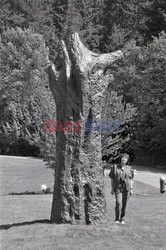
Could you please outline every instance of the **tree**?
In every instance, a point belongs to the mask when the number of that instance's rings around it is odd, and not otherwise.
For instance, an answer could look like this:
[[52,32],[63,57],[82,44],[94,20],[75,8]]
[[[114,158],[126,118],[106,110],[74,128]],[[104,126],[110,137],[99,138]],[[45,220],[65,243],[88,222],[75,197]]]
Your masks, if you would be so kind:
[[78,9],[81,16],[82,24],[82,25],[79,32],[81,37],[86,45],[92,50],[96,52],[101,52],[102,50],[102,46],[103,38],[102,34],[103,28],[103,15],[104,15],[103,11],[104,5],[104,1],[102,0],[88,0],[82,1],[84,0],[79,0],[77,5],[77,9]]
[[59,40],[58,39],[59,31],[56,23],[54,23],[56,18],[56,12],[54,12],[54,4],[53,6],[54,1],[50,0],[31,0],[33,1],[25,0],[2,0],[2,3],[0,13],[0,18],[1,28],[0,33],[8,29],[6,28],[15,28],[19,27],[25,29],[31,28],[37,33],[41,34],[45,40],[46,46],[49,46],[51,53],[51,57],[50,59],[54,61],[57,55],[57,48]]
[[[48,80],[46,72],[44,70],[48,62],[48,48],[45,47],[45,44],[42,36],[36,33],[32,29],[23,30],[20,28],[15,29],[9,29],[1,34],[0,41],[0,91],[1,95],[0,100],[0,107],[2,114],[0,121],[1,133],[0,132],[1,140],[1,147],[4,151],[6,147],[6,153],[16,154],[21,153],[16,150],[16,146],[20,140],[27,143],[27,146],[33,146],[33,149],[40,149],[41,141],[45,141],[46,137],[44,133],[44,119],[55,116],[55,112],[52,112],[52,108],[54,104],[51,94],[47,89],[48,85]],[[25,149],[22,153],[26,155]]]
[[165,129],[164,129],[166,117],[165,116],[165,95],[166,91],[165,78],[166,56],[166,35],[163,31],[158,38],[153,38],[153,42],[146,46],[139,47],[134,40],[126,45],[124,51],[124,60],[114,68],[114,81],[112,84],[112,88],[124,96],[124,100],[134,103],[138,110],[137,125],[137,131],[134,132],[136,138],[134,147],[136,151],[146,152],[148,154],[165,154]]
[[137,26],[139,17],[138,10],[138,1],[133,1],[129,0],[125,1],[120,0],[118,1],[112,0],[114,1],[105,0],[104,3],[104,19],[103,40],[104,40],[103,49],[105,51],[113,51],[111,50],[122,48],[126,42],[133,38],[135,38],[137,30]]
[[[166,88],[165,81],[166,83],[166,35],[163,31],[159,36],[159,38],[154,38],[153,42],[146,48],[146,53],[144,57],[144,61],[143,62],[145,66],[143,80],[146,85],[146,91],[144,95],[145,104],[142,111],[142,115],[141,125],[139,131],[138,137],[140,141],[139,146],[141,146],[141,149],[153,154],[165,154],[165,132],[166,112],[165,114],[166,108],[166,102],[165,98]],[[141,130],[146,131],[141,134]],[[143,113],[146,109],[146,113]]]
[[[132,155],[133,151],[131,145],[133,139],[134,121],[136,117],[136,108],[133,104],[127,103],[126,104],[122,102],[123,96],[118,96],[116,92],[112,91],[107,91],[105,100],[103,104],[103,121],[111,122],[110,126],[112,127],[111,131],[108,130],[102,133],[102,155],[103,159],[111,161],[113,161],[119,158],[120,154],[125,151]],[[111,85],[110,90],[112,87]]]
[[[74,33],[70,38],[68,46],[62,40],[63,60],[61,67],[51,65],[47,68],[49,76],[50,86],[56,102],[57,112],[57,120],[64,124],[63,128],[58,125],[51,127],[56,130],[57,138],[56,163],[53,202],[51,216],[51,221],[57,223],[84,223],[88,224],[97,223],[103,220],[104,208],[104,190],[101,147],[101,132],[96,131],[88,126],[84,129],[83,121],[89,120],[100,120],[102,112],[101,103],[105,96],[110,81],[109,72],[107,72],[108,67],[116,61],[122,58],[122,52],[118,51],[110,54],[96,54],[87,49],[82,43],[79,38],[78,33]],[[70,128],[73,124],[73,129]]]
[[162,31],[166,31],[166,2],[163,0],[148,0],[143,3],[140,6],[142,13],[143,18],[141,24],[142,24],[140,27],[140,32],[144,38],[144,41],[147,43],[152,41],[153,40],[153,36],[158,37],[161,32]]
[[165,31],[166,23],[166,4],[164,0],[160,1],[161,0],[139,0],[141,1],[133,0],[128,0],[124,1],[120,0],[117,1],[113,0],[114,1],[105,0],[104,2],[103,35],[103,50],[107,52],[108,51],[121,48],[128,42],[133,39],[140,45],[142,46],[152,41],[154,36],[158,36],[161,31]]
[[[102,31],[103,25],[102,27],[103,11],[103,0],[93,1],[95,0],[84,0],[86,1],[78,0],[79,1],[73,0],[67,0],[69,1],[65,1],[65,5],[62,0],[62,2],[57,2],[55,8],[55,13],[59,13],[56,19],[57,27],[60,27],[61,38],[67,41],[68,41],[68,36],[74,32],[78,32],[86,45],[91,49],[95,51],[100,51],[101,44],[102,40]],[[62,21],[60,25],[58,23],[62,18],[63,16],[63,23]],[[61,15],[61,19],[59,18]]]

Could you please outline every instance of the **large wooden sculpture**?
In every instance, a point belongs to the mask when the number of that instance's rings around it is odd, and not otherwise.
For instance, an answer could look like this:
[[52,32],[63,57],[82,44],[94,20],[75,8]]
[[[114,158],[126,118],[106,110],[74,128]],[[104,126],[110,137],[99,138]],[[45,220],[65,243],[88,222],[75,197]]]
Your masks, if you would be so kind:
[[114,62],[122,57],[122,52],[120,51],[108,54],[97,54],[90,51],[82,44],[77,33],[70,36],[67,46],[62,40],[63,59],[58,66],[50,65],[47,70],[49,77],[50,86],[56,103],[57,121],[54,125],[54,129],[56,124],[57,142],[56,155],[57,159],[55,169],[55,178],[53,200],[52,206],[51,221],[55,223],[81,223],[92,224],[101,222],[105,211],[104,192],[103,176],[101,150],[101,132],[98,125],[101,120],[102,102],[110,82],[110,74],[108,75],[107,70]]

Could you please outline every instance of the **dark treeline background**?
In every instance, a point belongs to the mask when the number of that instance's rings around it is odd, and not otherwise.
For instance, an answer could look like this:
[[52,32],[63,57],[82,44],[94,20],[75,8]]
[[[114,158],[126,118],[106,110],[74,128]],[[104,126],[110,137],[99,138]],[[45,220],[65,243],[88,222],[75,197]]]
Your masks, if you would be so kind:
[[4,154],[28,156],[40,156],[46,158],[50,168],[54,163],[56,155],[55,139],[55,132],[44,132],[44,119],[56,119],[56,107],[48,83],[48,78],[44,69],[47,62],[47,53],[50,59],[56,64],[60,59],[59,42],[62,38],[67,41],[68,35],[74,32],[78,32],[84,44],[90,49],[99,53],[111,52],[120,49],[124,52],[124,59],[109,70],[114,76],[114,81],[110,85],[103,107],[103,117],[108,120],[121,120],[121,131],[113,132],[102,136],[103,152],[103,159],[112,160],[118,158],[122,151],[129,152],[132,157],[147,164],[158,164],[165,163],[166,157],[166,15],[166,0],[39,0],[0,0],[1,7],[0,12],[0,129],[0,153]]

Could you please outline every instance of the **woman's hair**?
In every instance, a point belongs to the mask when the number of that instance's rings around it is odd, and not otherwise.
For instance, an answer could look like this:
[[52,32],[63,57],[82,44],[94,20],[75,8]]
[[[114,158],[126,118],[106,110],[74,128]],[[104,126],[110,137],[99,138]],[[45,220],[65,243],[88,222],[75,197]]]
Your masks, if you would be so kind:
[[128,163],[130,162],[130,158],[129,154],[125,153],[123,154],[122,154],[121,158],[125,156],[127,158],[128,158],[127,164]]

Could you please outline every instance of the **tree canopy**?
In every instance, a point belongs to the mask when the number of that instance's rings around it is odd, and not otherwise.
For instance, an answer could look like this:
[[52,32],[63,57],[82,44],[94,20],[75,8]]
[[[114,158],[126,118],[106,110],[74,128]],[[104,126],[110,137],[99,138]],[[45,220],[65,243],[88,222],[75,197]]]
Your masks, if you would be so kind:
[[[43,132],[44,118],[52,118],[56,115],[53,111],[55,106],[48,84],[47,76],[43,69],[48,58],[56,64],[59,59],[59,40],[67,39],[69,34],[78,32],[85,45],[95,52],[110,52],[121,48],[124,53],[124,59],[114,67],[110,69],[110,74],[114,74],[114,80],[108,93],[105,113],[111,117],[113,110],[121,110],[121,116],[116,119],[123,119],[125,114],[137,108],[137,115],[131,123],[128,117],[124,127],[131,139],[126,145],[125,138],[122,134],[118,134],[117,141],[122,139],[121,147],[132,148],[135,152],[140,151],[154,154],[165,153],[165,128],[166,120],[165,113],[166,102],[165,98],[166,84],[166,46],[166,0],[128,0],[124,1],[106,0],[40,0],[1,0],[0,19],[0,94],[0,106],[1,116],[0,121],[1,153],[8,153],[12,151],[14,155],[19,153],[20,143],[27,145],[26,152],[38,155],[46,150],[54,160],[54,152],[51,153],[51,144],[55,139],[55,134]],[[115,98],[114,109],[111,102],[110,98]],[[115,150],[107,145],[111,152],[121,152]],[[112,144],[114,135],[110,134],[110,139]]]

